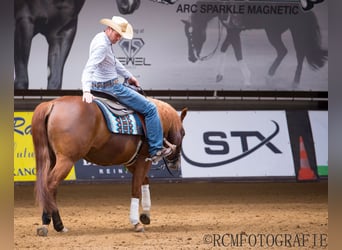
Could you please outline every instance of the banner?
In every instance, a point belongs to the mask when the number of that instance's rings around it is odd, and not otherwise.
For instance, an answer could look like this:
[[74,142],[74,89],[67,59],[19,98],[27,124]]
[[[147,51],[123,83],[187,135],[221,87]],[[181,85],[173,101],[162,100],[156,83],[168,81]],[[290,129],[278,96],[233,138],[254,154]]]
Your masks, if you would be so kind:
[[[94,164],[83,159],[80,160],[75,163],[75,168],[77,180],[106,180],[127,181],[131,181],[132,175],[126,168],[122,165],[102,166]],[[155,178],[160,179],[166,179],[181,178],[181,170],[177,170],[167,169],[163,161],[161,161],[152,165],[148,173],[148,177],[151,179]]]
[[313,137],[317,163],[317,171],[320,176],[328,176],[328,111],[308,111]]
[[[276,177],[295,177],[302,167],[300,152],[300,138],[302,138],[308,158],[308,166],[320,176],[328,176],[328,111],[309,111],[298,111],[188,111],[186,118],[183,123],[186,134],[183,140],[181,170],[175,171],[167,169],[163,161],[152,165],[148,174],[149,178],[162,179],[229,177],[228,178],[242,177],[247,179],[251,177],[271,178]],[[14,181],[35,181],[36,170],[35,165],[35,158],[31,133],[31,121],[33,112],[14,112]],[[81,159],[76,163],[66,180],[105,180],[130,181],[132,176],[124,166],[100,166]]]
[[[201,1],[189,0],[179,1],[175,0],[117,1],[107,0],[99,1],[71,0],[63,3],[63,8],[59,7],[60,1],[44,0],[50,8],[41,8],[40,1],[34,0],[19,1],[15,6],[16,27],[15,38],[15,89],[80,89],[82,72],[88,58],[89,46],[93,37],[106,28],[98,21],[103,18],[110,18],[114,15],[124,16],[134,27],[134,40],[122,40],[113,46],[114,54],[138,79],[143,89],[159,89],[196,90],[200,89],[227,90],[261,90],[328,91],[328,1],[298,0],[252,0]],[[35,27],[31,21],[37,18],[36,13],[46,13],[44,24],[38,22]],[[37,36],[24,28],[31,26],[39,32]],[[75,32],[74,40],[70,35],[69,29]],[[47,29],[50,37],[42,35]],[[62,27],[50,26],[58,22]],[[48,54],[49,48],[53,53],[49,59]],[[58,40],[54,39],[56,33],[64,35],[58,36]],[[48,46],[46,39],[51,42]]]
[[[14,112],[14,181],[36,181],[36,170],[34,149],[32,140],[31,131],[31,123],[33,112]],[[75,180],[75,172],[73,167],[66,179],[67,180]]]
[[[32,181],[36,181],[36,174],[35,157],[31,132],[31,123],[33,112],[15,112],[14,115],[14,182]],[[101,166],[88,162],[81,158],[74,166],[65,180],[117,180],[130,181],[132,175],[128,171],[124,166]],[[161,162],[152,165],[148,175],[150,178],[179,178],[181,174],[180,170],[168,170],[162,160]]]
[[206,112],[188,112],[186,119],[184,119],[184,123],[186,134],[183,141],[182,178],[202,177],[268,177],[285,176],[290,177],[295,176],[292,154],[287,125],[285,111],[215,111]]

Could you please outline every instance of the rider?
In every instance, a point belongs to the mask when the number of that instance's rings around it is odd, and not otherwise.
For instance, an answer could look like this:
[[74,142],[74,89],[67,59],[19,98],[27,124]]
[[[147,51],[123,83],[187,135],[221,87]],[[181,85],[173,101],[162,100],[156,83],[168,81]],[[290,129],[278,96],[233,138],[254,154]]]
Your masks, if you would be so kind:
[[245,28],[242,22],[242,14],[232,14],[234,13],[228,14],[228,13],[220,16],[220,18],[223,23],[227,28],[232,29],[243,29]]
[[172,149],[163,147],[163,133],[161,124],[156,105],[140,94],[131,88],[126,86],[118,81],[118,76],[121,76],[127,80],[129,84],[139,87],[139,82],[121,63],[116,57],[112,49],[112,45],[118,42],[121,38],[128,39],[133,39],[133,29],[131,24],[125,18],[118,16],[113,16],[112,19],[101,19],[100,23],[106,25],[105,30],[95,35],[90,45],[89,57],[82,74],[82,83],[83,95],[82,100],[88,103],[92,102],[94,97],[91,90],[99,91],[111,94],[121,103],[141,114],[144,116],[146,125],[146,135],[149,146],[149,152],[152,162],[157,162],[172,153]]

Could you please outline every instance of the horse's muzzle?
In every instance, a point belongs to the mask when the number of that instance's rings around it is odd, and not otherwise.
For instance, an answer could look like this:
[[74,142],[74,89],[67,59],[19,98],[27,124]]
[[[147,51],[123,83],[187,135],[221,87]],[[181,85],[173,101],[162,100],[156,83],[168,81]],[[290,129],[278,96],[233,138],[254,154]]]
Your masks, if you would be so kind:
[[172,170],[175,171],[179,171],[181,168],[181,163],[180,159],[175,162],[167,162],[167,167]]
[[197,59],[196,57],[192,55],[193,56],[189,56],[188,59],[189,61],[194,63],[195,61],[196,63]]

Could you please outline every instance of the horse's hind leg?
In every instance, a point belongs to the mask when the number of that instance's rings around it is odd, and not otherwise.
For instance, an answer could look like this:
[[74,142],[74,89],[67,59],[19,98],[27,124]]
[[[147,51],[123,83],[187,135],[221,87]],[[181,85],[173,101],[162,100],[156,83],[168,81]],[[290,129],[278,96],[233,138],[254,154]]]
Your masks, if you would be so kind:
[[304,55],[300,55],[299,56],[300,52],[297,52],[297,65],[296,70],[293,81],[293,87],[295,88],[299,86],[297,85],[299,85],[302,72],[302,70],[304,59]]
[[57,189],[61,181],[64,180],[70,171],[73,165],[72,161],[66,157],[61,157],[61,156],[56,159],[56,164],[50,173],[47,183],[49,183],[48,188],[49,195],[53,198],[53,200],[55,207],[51,212],[46,212],[50,209],[43,208],[42,221],[42,227],[37,229],[37,234],[40,236],[47,236],[48,230],[48,226],[51,224],[51,218],[53,223],[54,229],[58,232],[66,232],[68,231],[64,226],[62,222],[56,202],[57,193]]
[[283,42],[281,38],[281,34],[283,34],[279,31],[277,31],[271,30],[273,31],[266,30],[266,32],[268,39],[273,47],[276,49],[277,55],[275,59],[269,69],[268,74],[269,77],[273,77],[276,71],[283,59],[286,55],[288,51]]
[[43,225],[42,227],[38,227],[37,230],[37,235],[40,236],[47,236],[48,232],[48,226],[50,225],[51,221],[51,215],[48,213],[44,211],[43,210],[42,219],[42,225]]
[[38,228],[37,229],[37,235],[42,236],[47,236],[48,232],[48,227],[50,224],[52,218],[54,229],[58,232],[66,232],[68,231],[64,226],[60,217],[58,209],[57,211],[52,212],[52,215],[44,211],[43,210],[42,218],[42,222],[43,226]]
[[295,51],[296,51],[297,65],[293,81],[293,86],[295,89],[299,85],[301,77],[303,64],[305,56],[305,46],[307,46],[303,40],[304,39],[302,35],[302,34],[295,30],[291,30]]

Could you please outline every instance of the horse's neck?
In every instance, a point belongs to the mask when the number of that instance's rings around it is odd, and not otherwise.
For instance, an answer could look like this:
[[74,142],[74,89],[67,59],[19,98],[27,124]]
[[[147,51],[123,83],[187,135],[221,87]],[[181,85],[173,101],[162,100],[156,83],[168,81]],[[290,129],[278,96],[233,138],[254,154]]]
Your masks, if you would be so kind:
[[191,16],[191,22],[193,25],[196,24],[200,26],[201,27],[206,26],[210,21],[216,17],[221,18],[216,14],[207,14],[205,15],[196,13]]
[[178,115],[176,111],[168,104],[162,101],[155,99],[151,99],[155,104],[157,107],[160,119],[163,126],[164,135],[165,134],[167,134],[170,130],[170,129],[175,127],[174,125],[178,118]]

